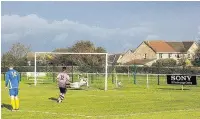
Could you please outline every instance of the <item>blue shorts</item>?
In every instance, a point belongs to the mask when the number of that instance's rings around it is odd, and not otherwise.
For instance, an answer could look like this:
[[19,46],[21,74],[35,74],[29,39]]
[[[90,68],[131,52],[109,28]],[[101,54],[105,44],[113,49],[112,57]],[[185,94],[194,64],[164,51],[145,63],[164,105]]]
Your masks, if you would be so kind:
[[12,88],[14,89],[9,89],[9,92],[10,96],[18,96],[18,88]]

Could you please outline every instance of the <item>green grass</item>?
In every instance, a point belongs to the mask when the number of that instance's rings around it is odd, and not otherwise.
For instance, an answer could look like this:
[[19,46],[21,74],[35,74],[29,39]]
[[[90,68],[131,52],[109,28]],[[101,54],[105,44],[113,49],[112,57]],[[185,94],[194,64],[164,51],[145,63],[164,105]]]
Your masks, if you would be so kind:
[[[61,104],[57,104],[53,99],[58,97],[59,91],[55,83],[43,84],[39,84],[36,86],[27,84],[27,83],[24,77],[22,81],[21,80],[19,93],[20,101],[20,111],[16,112],[11,112],[7,107],[10,103],[10,99],[8,94],[8,90],[4,89],[4,80],[1,81],[2,85],[1,93],[2,99],[2,104],[7,106],[2,106],[2,119],[67,119],[82,119],[89,118],[94,119],[98,118],[109,119],[172,119],[200,119],[200,89],[199,82],[197,86],[185,86],[184,89],[186,90],[181,90],[181,85],[167,85],[164,77],[161,77],[160,85],[157,85],[157,80],[155,76],[149,77],[149,88],[146,87],[146,76],[137,76],[137,85],[133,84],[133,81],[131,77],[123,76],[122,75],[117,77],[124,85],[120,88],[115,88],[111,81],[111,77],[109,77],[108,82],[108,91],[100,90],[99,91],[99,87],[104,87],[102,86],[103,82],[99,76],[99,80],[93,80],[92,86],[97,88],[91,88],[83,90],[68,90],[68,91],[64,100]],[[200,81],[198,78],[198,82]]]

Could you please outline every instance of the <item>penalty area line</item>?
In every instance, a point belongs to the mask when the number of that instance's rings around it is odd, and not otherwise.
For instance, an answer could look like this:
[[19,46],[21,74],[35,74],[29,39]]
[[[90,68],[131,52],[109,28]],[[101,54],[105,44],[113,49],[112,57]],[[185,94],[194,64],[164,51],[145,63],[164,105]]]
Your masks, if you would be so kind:
[[115,116],[114,114],[108,115],[87,115],[75,114],[71,114],[61,113],[55,112],[41,111],[25,110],[20,110],[17,112],[21,112],[36,113],[49,114],[56,115],[71,116],[81,117],[92,118],[98,118],[113,117],[122,117],[127,116],[125,117],[130,116],[144,115],[147,114],[155,114],[167,112],[176,112],[189,111],[193,111],[200,110],[200,108],[193,108],[195,109],[190,109],[176,110],[160,111],[149,112],[139,113],[122,114],[120,115],[116,114]]
[[193,111],[200,110],[200,108],[193,108],[195,109],[190,109],[176,110],[160,111],[146,112],[143,112],[139,113],[141,112],[137,113],[124,114],[120,115],[111,115],[97,116],[95,117],[103,117],[101,118],[108,117],[118,117],[131,116],[143,115],[148,114],[155,114],[167,112],[178,112],[189,111]]
[[87,115],[71,114],[61,113],[55,112],[41,111],[27,110],[19,110],[19,112],[24,112],[35,113],[39,113],[48,114],[57,115],[70,116],[84,117],[87,117]]

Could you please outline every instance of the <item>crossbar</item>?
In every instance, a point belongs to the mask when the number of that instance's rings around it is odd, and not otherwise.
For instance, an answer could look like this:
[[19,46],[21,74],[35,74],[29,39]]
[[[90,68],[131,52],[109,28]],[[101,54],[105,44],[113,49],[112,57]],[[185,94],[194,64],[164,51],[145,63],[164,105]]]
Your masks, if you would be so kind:
[[79,53],[67,52],[68,53],[60,52],[35,52],[35,54],[86,54],[91,55],[89,54],[94,55],[105,55],[109,53]]

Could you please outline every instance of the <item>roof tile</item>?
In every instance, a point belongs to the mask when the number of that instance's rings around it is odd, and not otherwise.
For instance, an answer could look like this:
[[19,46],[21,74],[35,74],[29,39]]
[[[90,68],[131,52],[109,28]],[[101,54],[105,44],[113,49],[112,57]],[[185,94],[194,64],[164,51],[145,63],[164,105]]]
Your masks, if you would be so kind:
[[146,45],[148,45],[156,52],[176,52],[173,48],[164,41],[160,40],[154,40],[152,41],[148,41],[144,42],[148,44]]

